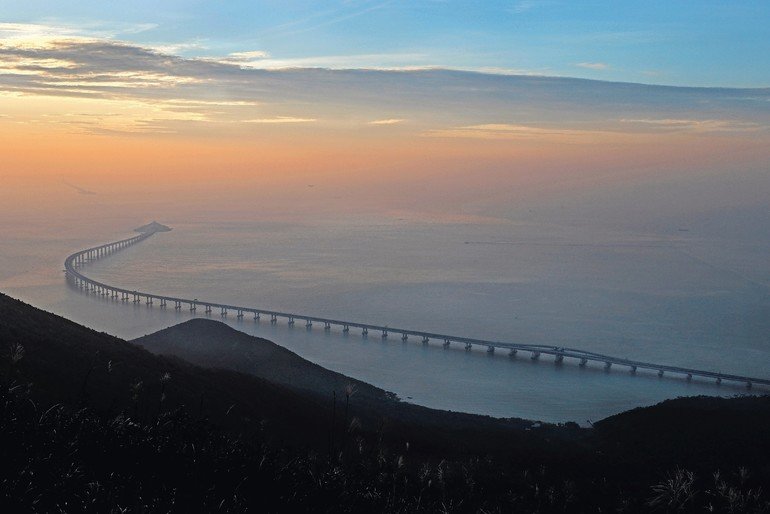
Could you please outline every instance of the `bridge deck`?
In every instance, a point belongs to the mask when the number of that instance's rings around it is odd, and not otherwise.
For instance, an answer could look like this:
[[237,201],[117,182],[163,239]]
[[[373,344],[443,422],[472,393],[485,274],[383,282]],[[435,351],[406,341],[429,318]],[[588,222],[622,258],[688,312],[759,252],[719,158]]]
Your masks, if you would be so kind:
[[199,306],[209,310],[218,309],[224,313],[235,311],[237,315],[270,316],[272,321],[282,317],[292,323],[296,320],[305,321],[306,324],[321,323],[328,327],[340,327],[344,330],[355,328],[366,332],[371,331],[380,332],[384,338],[389,334],[399,334],[402,338],[415,337],[424,340],[439,340],[448,345],[452,343],[464,344],[468,348],[475,346],[486,347],[490,352],[495,349],[530,352],[535,359],[541,354],[554,355],[559,361],[565,358],[573,358],[581,361],[581,365],[590,361],[599,362],[607,366],[618,365],[628,367],[633,371],[644,369],[661,373],[668,372],[684,375],[688,378],[697,377],[743,383],[750,387],[756,384],[770,386],[770,379],[765,379],[698,369],[625,359],[574,348],[546,345],[503,342],[456,336],[445,334],[349,321],[287,312],[277,311],[163,295],[117,287],[94,280],[78,271],[78,267],[92,260],[107,256],[116,251],[139,242],[153,235],[153,231],[133,237],[85,249],[70,255],[65,261],[65,271],[69,279],[74,281],[80,285],[100,290],[105,294],[120,295],[124,301],[132,298],[135,302],[143,299],[147,302],[157,301],[163,304],[172,303],[179,309],[183,304],[195,311]]

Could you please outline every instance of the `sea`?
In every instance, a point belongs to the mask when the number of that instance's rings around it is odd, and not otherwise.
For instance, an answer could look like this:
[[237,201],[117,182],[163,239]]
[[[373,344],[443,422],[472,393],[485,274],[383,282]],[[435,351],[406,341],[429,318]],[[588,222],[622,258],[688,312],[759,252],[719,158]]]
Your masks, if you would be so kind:
[[[577,225],[528,221],[440,220],[400,218],[396,216],[216,221],[169,216],[157,220],[174,228],[83,268],[90,277],[116,286],[167,295],[491,340],[566,346],[634,359],[765,378],[770,377],[770,268],[767,242],[743,240],[728,245],[683,227],[653,234]],[[558,365],[550,355],[534,361],[523,351],[514,357],[499,351],[490,355],[482,348],[467,351],[458,343],[445,350],[439,340],[423,346],[418,340],[341,331],[247,318],[240,320],[214,312],[207,316],[250,334],[268,339],[313,362],[397,394],[400,400],[435,408],[494,416],[588,425],[613,414],[677,397],[699,395],[727,396],[763,393],[763,388],[701,380],[614,367],[606,371],[598,362],[582,367],[568,358]],[[144,211],[105,208],[99,215],[27,216],[7,220],[0,229],[0,291],[100,331],[130,340],[206,313],[129,303],[86,294],[66,283],[62,267],[66,255],[88,246],[130,237],[134,228],[153,220]]]

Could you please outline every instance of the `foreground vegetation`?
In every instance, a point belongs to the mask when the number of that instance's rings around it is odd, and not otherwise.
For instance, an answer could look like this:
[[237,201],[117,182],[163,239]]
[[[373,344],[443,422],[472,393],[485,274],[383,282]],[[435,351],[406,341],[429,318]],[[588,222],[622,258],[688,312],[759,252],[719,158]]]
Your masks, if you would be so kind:
[[459,426],[431,439],[430,411],[415,414],[409,421],[378,420],[352,397],[321,403],[251,377],[227,371],[204,370],[176,360],[155,356],[114,338],[95,332],[0,296],[0,512],[630,512],[770,512],[767,490],[770,478],[770,397],[680,399],[614,416],[587,430],[572,425],[531,428],[480,421],[474,430],[465,417]]
[[389,448],[375,439],[354,433],[332,454],[269,445],[258,434],[247,438],[232,436],[182,410],[161,413],[156,420],[139,422],[121,413],[107,418],[87,408],[73,409],[58,404],[42,410],[30,400],[25,385],[17,384],[5,389],[0,400],[0,504],[5,512],[511,512],[633,512],[654,509],[675,512],[708,512],[757,513],[770,511],[768,499],[751,470],[744,468],[698,473],[676,467],[662,474],[657,482],[638,484],[611,476],[600,462],[589,463],[576,475],[545,465],[531,467],[503,458],[481,457],[448,460],[411,455],[409,447]]

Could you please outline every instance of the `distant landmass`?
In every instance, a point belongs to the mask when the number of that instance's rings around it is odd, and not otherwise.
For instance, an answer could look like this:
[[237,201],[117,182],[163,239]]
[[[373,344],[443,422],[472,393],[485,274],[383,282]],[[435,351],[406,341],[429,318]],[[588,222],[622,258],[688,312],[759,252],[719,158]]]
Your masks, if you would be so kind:
[[196,319],[136,340],[158,356],[135,344],[87,328],[0,294],[0,479],[0,512],[648,512],[769,512],[770,397],[682,398],[612,416],[587,429],[573,423],[554,425],[441,411],[411,405],[380,389],[318,366],[267,340],[252,337],[214,320]]
[[167,232],[172,230],[172,228],[154,221],[150,223],[140,227],[134,229],[135,232],[144,233]]

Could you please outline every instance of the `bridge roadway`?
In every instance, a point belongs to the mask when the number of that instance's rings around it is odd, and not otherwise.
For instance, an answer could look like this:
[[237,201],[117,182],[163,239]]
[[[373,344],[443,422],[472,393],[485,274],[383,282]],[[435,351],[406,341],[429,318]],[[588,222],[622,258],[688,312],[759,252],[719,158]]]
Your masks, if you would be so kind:
[[625,359],[574,348],[545,345],[493,341],[399,328],[283,312],[162,295],[116,287],[89,278],[78,270],[90,262],[109,256],[113,253],[151,237],[156,232],[150,231],[133,237],[78,251],[65,259],[65,271],[68,281],[88,292],[119,299],[124,302],[145,303],[150,306],[156,301],[163,308],[172,303],[177,311],[184,307],[194,313],[200,306],[208,314],[217,309],[223,317],[233,311],[240,320],[248,313],[256,321],[269,316],[271,323],[276,323],[279,318],[286,319],[289,325],[294,325],[296,320],[304,322],[306,327],[311,328],[313,323],[322,324],[325,330],[330,330],[332,326],[339,327],[346,333],[352,328],[360,330],[363,336],[371,331],[380,333],[383,339],[392,334],[399,335],[402,341],[406,341],[411,337],[419,338],[424,345],[433,340],[441,341],[445,349],[454,343],[464,345],[466,350],[471,350],[473,346],[484,347],[489,354],[498,349],[508,351],[512,357],[520,351],[528,352],[531,359],[536,360],[542,355],[552,355],[557,364],[568,358],[577,360],[580,366],[584,366],[589,362],[599,362],[608,371],[613,365],[627,367],[633,374],[638,370],[650,370],[662,377],[666,372],[684,376],[689,381],[696,377],[715,380],[718,385],[725,381],[745,384],[748,389],[757,384],[770,387],[770,380],[739,375]]

